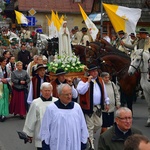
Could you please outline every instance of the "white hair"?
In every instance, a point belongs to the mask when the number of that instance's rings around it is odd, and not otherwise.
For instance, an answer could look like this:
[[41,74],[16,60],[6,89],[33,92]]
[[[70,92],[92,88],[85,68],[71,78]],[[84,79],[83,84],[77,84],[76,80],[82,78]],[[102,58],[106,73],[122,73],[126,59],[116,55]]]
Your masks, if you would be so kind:
[[123,111],[127,112],[131,112],[132,113],[130,109],[126,107],[120,107],[117,111],[116,109],[115,117],[120,117],[120,113]]
[[48,82],[45,82],[41,84],[40,90],[41,90],[46,87],[46,88],[50,87],[52,90],[53,88],[52,84]]
[[57,88],[58,95],[61,95],[62,93],[63,88],[65,87],[69,87],[71,90],[71,86],[66,83],[67,84],[60,84]]

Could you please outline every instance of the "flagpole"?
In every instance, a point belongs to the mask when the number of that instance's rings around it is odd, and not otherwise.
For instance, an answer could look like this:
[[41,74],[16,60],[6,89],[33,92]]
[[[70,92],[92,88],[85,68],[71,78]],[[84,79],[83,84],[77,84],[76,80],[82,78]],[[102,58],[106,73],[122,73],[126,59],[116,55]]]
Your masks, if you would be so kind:
[[101,10],[101,14],[100,27],[100,36],[102,39],[103,27],[103,9],[102,2],[104,1],[101,0],[100,4]]

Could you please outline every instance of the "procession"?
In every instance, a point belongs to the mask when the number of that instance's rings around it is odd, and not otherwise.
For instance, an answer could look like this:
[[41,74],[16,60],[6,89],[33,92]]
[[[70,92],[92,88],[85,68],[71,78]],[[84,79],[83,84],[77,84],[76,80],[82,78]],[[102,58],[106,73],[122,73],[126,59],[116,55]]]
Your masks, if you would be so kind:
[[[50,17],[45,14],[46,22],[46,27],[42,26],[37,26],[28,20],[33,17],[39,12],[32,8],[29,12],[30,16],[26,16],[19,9],[13,10],[17,27],[2,25],[0,20],[0,122],[1,126],[0,133],[2,134],[6,125],[9,126],[13,122],[12,126],[16,133],[16,137],[22,142],[21,147],[26,149],[47,150],[137,150],[150,150],[150,141],[148,133],[150,126],[150,30],[150,26],[139,25],[140,21],[143,16],[143,10],[139,8],[133,8],[119,5],[116,3],[101,2],[101,15],[99,22],[95,23],[85,11],[85,6],[86,2],[79,1],[72,4],[78,9],[82,21],[82,25],[77,23],[71,24],[68,15],[59,15],[59,11],[51,10]],[[12,142],[7,139],[8,145],[0,137],[0,150],[10,150],[5,148]],[[0,3],[6,7],[1,10],[6,13],[7,7],[15,1],[8,0]],[[104,26],[104,21],[106,15],[110,23]],[[140,125],[136,123],[138,117],[142,118]],[[25,4],[18,1],[20,5],[18,8]],[[144,7],[150,6],[145,1]],[[10,131],[4,135],[11,135]],[[17,144],[16,138],[12,139]],[[21,150],[18,146],[15,150]]]

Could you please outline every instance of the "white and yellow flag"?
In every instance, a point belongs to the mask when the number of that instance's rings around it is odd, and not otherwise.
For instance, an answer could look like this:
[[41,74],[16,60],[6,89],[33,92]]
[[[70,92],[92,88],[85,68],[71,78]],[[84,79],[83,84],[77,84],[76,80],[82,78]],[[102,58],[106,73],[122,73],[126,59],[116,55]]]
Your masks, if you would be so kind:
[[88,17],[84,11],[80,4],[78,4],[83,18],[88,29],[91,36],[93,40],[93,42],[96,38],[96,36],[98,32],[99,31],[95,25]]
[[18,25],[19,24],[28,24],[28,19],[20,12],[15,10],[16,17]]
[[141,16],[141,9],[135,8],[131,8],[120,6],[108,4],[103,3],[103,5],[114,28],[117,33],[118,31],[122,30],[128,34],[133,33],[135,33],[136,26],[138,21]]
[[58,33],[61,26],[61,24],[58,17],[52,9],[51,18],[51,27],[50,25],[51,30],[51,34],[49,36],[53,37],[51,38],[56,37],[54,38],[58,37]]

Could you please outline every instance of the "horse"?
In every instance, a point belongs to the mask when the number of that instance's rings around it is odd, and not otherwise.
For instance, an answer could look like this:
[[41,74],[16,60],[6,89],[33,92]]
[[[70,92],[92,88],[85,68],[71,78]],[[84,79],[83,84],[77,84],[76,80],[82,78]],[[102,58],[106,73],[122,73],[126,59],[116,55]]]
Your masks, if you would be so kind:
[[[117,77],[117,79],[121,88],[121,97],[122,95],[124,96],[127,103],[127,107],[131,109],[132,111],[133,95],[134,97],[136,87],[138,83],[138,78],[139,78],[137,74],[133,75],[134,76],[129,76],[128,71],[128,69],[130,65],[130,57],[124,53],[118,50],[117,50],[101,55],[101,62],[103,62],[99,65],[101,70],[104,71],[106,71],[110,73],[110,75],[116,75]],[[123,93],[122,92],[123,90]],[[123,106],[123,103],[122,104]]]
[[78,45],[73,45],[73,51],[75,54],[75,55],[79,57],[80,62],[86,65],[87,65],[88,68],[89,64],[93,63],[94,60],[96,60],[97,56],[96,52],[91,49],[92,48],[88,46]]
[[48,42],[47,40],[49,39],[49,36],[45,35],[47,34],[36,33],[36,39],[37,37],[36,42],[36,46],[39,52],[39,54],[42,50],[47,48]]
[[50,38],[52,39],[47,39],[48,43],[48,51],[49,55],[53,55],[54,56],[56,52],[58,55],[59,51],[59,43],[58,38]]
[[150,56],[149,52],[147,51],[142,50],[144,49],[138,49],[134,51],[131,56],[131,61],[130,66],[128,70],[129,75],[133,75],[138,70],[140,70],[141,75],[140,84],[143,90],[143,93],[148,104],[148,117],[146,126],[150,127],[150,82],[149,82],[147,77],[149,72],[148,71],[148,64]]

